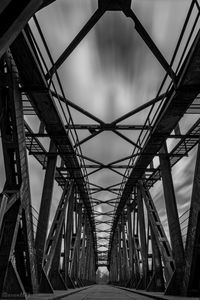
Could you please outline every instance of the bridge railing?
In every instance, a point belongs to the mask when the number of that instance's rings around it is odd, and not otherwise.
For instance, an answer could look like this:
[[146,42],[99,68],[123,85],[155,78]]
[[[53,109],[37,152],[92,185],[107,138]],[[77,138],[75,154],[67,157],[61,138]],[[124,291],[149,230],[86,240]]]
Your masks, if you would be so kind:
[[32,222],[33,228],[34,238],[35,240],[37,229],[39,226],[38,217],[39,219],[39,213],[31,204],[32,218]]
[[[171,60],[170,65],[176,76],[173,80],[167,72],[164,77],[156,96],[154,102],[151,106],[148,114],[144,123],[143,129],[141,131],[139,135],[136,143],[138,147],[134,147],[134,149],[132,153],[132,157],[129,161],[123,177],[119,193],[119,199],[121,196],[124,188],[128,177],[129,177],[131,170],[141,153],[142,147],[147,143],[148,139],[151,135],[151,132],[158,118],[159,114],[166,104],[167,97],[169,93],[172,88],[177,89],[177,83],[178,75],[189,52],[192,44],[199,30],[200,26],[200,6],[198,0],[193,0],[190,6],[184,23],[176,46]],[[151,129],[146,130],[147,125]]]
[[187,232],[188,228],[188,224],[189,218],[190,208],[188,209],[183,213],[182,214],[179,218],[180,225],[181,227],[181,231],[183,243],[183,244],[185,248],[186,242]]
[[[184,247],[185,247],[186,243],[187,232],[188,228],[188,224],[189,218],[190,208],[189,208],[183,212],[179,217],[179,221],[180,225],[182,238]],[[178,228],[172,224],[172,227],[171,225],[173,232],[174,230],[174,233],[180,229]]]

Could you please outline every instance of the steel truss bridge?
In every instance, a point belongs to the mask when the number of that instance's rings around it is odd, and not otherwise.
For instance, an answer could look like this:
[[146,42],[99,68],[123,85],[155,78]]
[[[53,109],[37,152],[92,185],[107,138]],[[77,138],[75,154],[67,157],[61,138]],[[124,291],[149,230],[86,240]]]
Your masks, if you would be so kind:
[[[60,55],[54,60],[38,19],[42,11],[57,2],[50,0],[22,0],[17,2],[13,0],[5,0],[0,3],[0,120],[2,151],[2,173],[5,177],[0,198],[0,293],[2,298],[26,298],[28,294],[47,293],[95,284],[96,272],[99,267],[107,267],[109,274],[109,284],[155,292],[162,292],[167,295],[192,296],[200,296],[200,181],[200,150],[197,151],[190,208],[180,216],[178,210],[171,169],[188,156],[194,147],[199,148],[200,120],[199,115],[200,71],[200,3],[196,0],[190,1],[189,9],[171,60],[167,61],[134,11],[134,4],[129,0],[99,0],[95,12]],[[96,24],[109,11],[113,14],[119,11],[132,21],[137,34],[162,68],[165,74],[155,97],[111,122],[105,122],[67,97],[59,70],[73,52]],[[86,154],[83,145],[93,139],[97,139],[104,132],[111,133],[126,141],[133,150],[124,157],[106,163]],[[45,173],[39,211],[32,205],[30,187],[28,154],[33,156]],[[158,182],[162,183],[169,235],[157,209],[151,190]],[[106,186],[93,180],[94,175],[105,171],[118,179],[114,184]],[[51,223],[50,212],[54,201],[53,196],[54,180],[62,192]],[[186,132],[182,132],[181,123],[187,114],[191,114],[191,122]],[[77,122],[73,117],[72,110],[87,118],[88,123]],[[135,124],[132,117],[142,113],[146,120],[140,124]],[[107,200],[97,197],[104,192],[110,195]],[[127,137],[126,132],[135,133],[135,138]],[[172,147],[166,144],[170,139]],[[31,117],[38,122],[30,122]],[[98,209],[101,205],[105,209]]]

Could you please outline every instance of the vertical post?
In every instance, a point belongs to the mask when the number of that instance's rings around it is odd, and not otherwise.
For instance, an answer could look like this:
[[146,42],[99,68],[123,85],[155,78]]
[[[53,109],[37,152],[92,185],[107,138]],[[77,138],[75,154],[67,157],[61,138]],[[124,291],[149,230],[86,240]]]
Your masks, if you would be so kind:
[[129,203],[127,205],[127,219],[128,225],[127,232],[128,238],[129,254],[129,262],[130,274],[131,280],[135,281],[134,280],[134,267],[133,258],[134,254],[133,249],[133,235],[132,226],[131,213],[130,200]]
[[71,274],[72,278],[75,278],[76,281],[78,281],[78,276],[79,278],[78,272],[80,261],[80,243],[81,237],[82,219],[82,203],[78,203],[77,208],[78,222],[76,236],[74,247],[74,249],[72,257]]
[[86,233],[86,252],[85,256],[86,254],[85,263],[86,263],[85,268],[85,275],[86,283],[89,284],[89,279],[90,263],[90,244],[91,242],[90,237],[89,222],[87,222]]
[[123,276],[122,263],[121,247],[121,232],[119,224],[118,225],[117,231],[118,247],[118,253],[119,269],[119,283],[121,284],[123,280]]
[[[110,269],[109,274],[109,281],[112,285],[115,281],[115,277],[114,262],[114,250],[112,246],[110,261],[109,262],[109,271]],[[113,245],[115,242],[115,240],[113,240]]]
[[115,271],[115,282],[118,283],[119,281],[119,271],[120,269],[118,257],[118,245],[116,232],[115,231],[114,246],[114,259],[115,263],[114,267]]
[[139,263],[138,244],[138,218],[136,218],[136,213],[138,216],[138,214],[135,207],[133,215],[133,230],[132,228],[133,234],[133,238],[134,256],[134,275],[135,279],[133,285],[134,283],[134,287],[136,287],[140,279],[140,270]]
[[48,276],[49,279],[52,286],[54,290],[67,290],[67,287],[60,273],[60,269],[61,251],[62,241],[63,237],[64,225],[64,218],[61,218],[60,221],[62,224],[57,241],[55,248],[55,250],[52,261],[50,270]]
[[91,231],[90,232],[90,249],[89,264],[89,281],[91,285],[94,281],[93,273],[94,267],[94,256],[92,236]]
[[127,282],[128,284],[129,275],[130,273],[128,267],[129,269],[128,259],[127,242],[125,232],[125,224],[126,226],[124,214],[122,214],[122,238],[123,244],[122,242],[123,246],[122,250],[123,256],[123,260],[124,276],[124,283],[122,283],[126,286]]
[[120,279],[120,269],[121,265],[120,267],[119,254],[119,249],[118,238],[118,234],[116,230],[115,232],[114,244],[115,250],[115,255],[116,267],[115,265],[116,271],[116,282],[119,283]]
[[120,284],[123,285],[124,283],[124,264],[123,249],[123,245],[122,232],[122,228],[121,217],[120,220],[118,227],[119,225],[119,246],[120,244],[119,251],[120,259],[121,269],[120,267],[121,275],[121,279]]
[[64,266],[65,272],[65,282],[66,282],[68,287],[73,287],[73,285],[69,277],[69,267],[70,259],[71,243],[72,235],[73,223],[73,219],[74,201],[74,191],[73,191],[68,203],[67,218],[66,228],[65,232],[65,236],[64,249],[65,247],[64,254],[64,260],[65,268]]
[[66,181],[65,186],[60,200],[51,226],[46,243],[45,249],[44,262],[44,270],[48,276],[50,271],[52,263],[55,253],[57,245],[59,239],[60,233],[62,230],[63,223],[65,218],[65,213],[67,205],[73,195],[73,181],[69,182],[71,183],[67,182]]
[[118,250],[118,244],[116,231],[114,235],[112,250],[111,252],[110,263],[110,268],[109,279],[111,284],[116,284],[118,282],[119,278],[119,271]]
[[78,230],[77,235],[78,233],[77,240],[77,277],[79,280],[80,282],[80,274],[81,262],[80,258],[81,248],[81,238],[82,230],[83,216],[83,212],[82,205],[83,207],[82,203],[79,203],[78,210]]
[[85,256],[86,250],[85,244],[86,242],[86,234],[87,218],[85,213],[84,217],[85,221],[84,219],[83,231],[83,235],[81,245],[81,250],[80,267],[80,277],[84,284],[85,284],[85,272],[86,262],[85,264],[86,260]]
[[163,227],[161,222],[156,208],[151,197],[149,190],[145,187],[143,182],[141,181],[139,182],[143,197],[145,202],[148,215],[148,220],[151,225],[151,229],[153,230],[155,238],[161,254],[162,256],[163,263],[165,272],[165,276],[167,283],[168,285],[173,275],[175,269],[174,265],[174,261],[172,256],[172,252],[167,238]]
[[180,294],[183,274],[185,264],[185,260],[184,251],[179,220],[175,195],[173,183],[169,158],[166,143],[165,143],[160,151],[160,161],[161,175],[162,177],[164,194],[169,228],[171,242],[173,255],[175,263],[176,270],[170,285],[169,284],[167,294]]
[[94,279],[93,276],[94,259],[93,242],[91,230],[91,227],[90,230],[90,245],[89,260],[89,275],[88,280],[89,278],[89,283],[92,284]]
[[141,251],[142,261],[142,277],[138,287],[139,288],[145,289],[147,286],[148,268],[147,251],[146,232],[145,227],[144,210],[143,201],[141,191],[139,185],[137,188],[137,195],[138,213],[139,228],[140,234]]
[[199,274],[200,248],[200,141],[199,141],[197,153],[196,164],[194,175],[193,187],[192,192],[190,211],[189,219],[188,224],[188,228],[185,251],[186,264],[183,281],[183,294],[190,296],[200,296],[200,272]]
[[115,282],[117,282],[118,284],[119,280],[119,269],[120,271],[118,256],[118,248],[117,235],[115,231],[114,244],[114,250],[113,248],[114,254],[114,261],[115,263],[113,267],[114,267],[115,273]]
[[153,258],[152,256],[153,262],[153,271],[152,278],[148,286],[147,290],[150,291],[163,292],[165,287],[164,286],[164,281],[163,274],[161,257],[158,245],[157,244],[157,243],[154,232],[152,228],[152,225],[150,224],[151,241],[152,245],[152,252]]
[[49,220],[50,210],[52,201],[52,197],[54,182],[55,171],[56,165],[57,157],[55,154],[56,150],[57,151],[56,147],[52,141],[50,143],[49,152],[46,170],[45,176],[41,201],[38,221],[38,225],[36,235],[35,245],[36,249],[37,266],[38,274],[38,278],[40,279],[44,253],[45,247],[45,243],[47,235]]

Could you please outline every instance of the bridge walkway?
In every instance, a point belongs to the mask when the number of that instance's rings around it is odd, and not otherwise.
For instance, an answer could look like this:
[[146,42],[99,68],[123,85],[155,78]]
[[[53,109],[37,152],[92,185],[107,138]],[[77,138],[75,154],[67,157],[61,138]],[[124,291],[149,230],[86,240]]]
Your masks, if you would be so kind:
[[54,291],[54,294],[41,294],[31,295],[27,300],[56,300],[60,299],[67,300],[110,300],[126,300],[130,299],[139,300],[147,300],[151,299],[162,300],[179,300],[177,299],[186,300],[199,300],[199,297],[187,297],[171,296],[167,296],[162,293],[156,292],[157,293],[144,292],[144,291],[125,288],[120,288],[107,285],[94,285],[74,290],[70,289],[66,291]]

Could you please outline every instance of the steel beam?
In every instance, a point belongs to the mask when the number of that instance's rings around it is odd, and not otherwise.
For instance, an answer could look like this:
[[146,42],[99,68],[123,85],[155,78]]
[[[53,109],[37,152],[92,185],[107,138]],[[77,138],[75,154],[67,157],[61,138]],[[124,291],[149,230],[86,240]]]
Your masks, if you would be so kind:
[[147,249],[146,232],[145,227],[144,208],[142,194],[142,192],[139,186],[137,188],[137,199],[138,213],[138,217],[140,236],[141,253],[142,259],[142,276],[140,281],[138,284],[137,288],[146,289],[148,281],[148,264]]
[[3,0],[5,1],[1,1],[0,8],[0,58],[4,54],[14,40],[29,20],[39,8],[43,1],[41,0],[33,1],[35,0],[20,0],[20,2],[16,2],[15,0]]
[[123,285],[123,264],[122,257],[121,242],[121,224],[118,224],[118,227],[116,233],[117,237],[118,249],[118,257],[117,259],[119,263],[119,284],[122,285]]
[[104,9],[110,11],[121,11],[123,9],[130,9],[131,5],[131,0],[116,0],[118,1],[114,0],[98,0],[98,5],[99,9]]
[[175,294],[179,295],[181,293],[181,289],[183,273],[185,264],[185,257],[182,239],[180,226],[179,221],[176,201],[171,170],[169,158],[166,144],[165,143],[160,151],[161,156],[160,157],[160,164],[163,186],[165,202],[169,228],[171,242],[174,260],[175,262],[175,273],[171,282],[166,291],[166,293],[171,294]]
[[123,282],[124,280],[123,284],[125,287],[128,283],[130,278],[130,266],[128,260],[128,256],[127,241],[125,233],[125,228],[126,224],[125,221],[125,217],[123,213],[121,221],[122,227],[121,225],[122,235],[122,251],[123,267],[123,271],[124,275]]
[[170,77],[171,77],[175,84],[176,82],[176,75],[173,70],[164,57],[145,29],[135,14],[132,9],[126,9],[123,11],[126,16],[130,18],[134,21],[135,28],[136,30],[149,48],[153,54],[165,70]]
[[72,243],[73,224],[73,215],[75,200],[74,189],[73,191],[70,198],[69,198],[67,210],[66,225],[64,243],[64,263],[65,281],[66,283],[69,288],[73,288],[73,285],[71,281],[70,274],[70,258]]
[[57,60],[52,67],[48,72],[46,75],[47,80],[48,79],[52,77],[53,75],[57,70],[70,55],[73,51],[88,33],[94,26],[99,20],[103,15],[105,12],[105,10],[103,9],[97,9],[93,15],[90,19],[84,26],[65,50]]
[[85,280],[85,276],[86,260],[86,234],[87,220],[86,215],[84,215],[83,230],[83,236],[81,242],[81,248],[80,265],[80,278],[83,283]]
[[171,248],[166,235],[164,229],[160,220],[159,215],[149,192],[142,182],[141,180],[140,182],[139,182],[142,195],[145,202],[146,207],[148,216],[149,223],[151,224],[151,230],[153,230],[155,238],[161,254],[164,267],[165,277],[168,285],[174,273],[175,268],[174,264],[174,260],[172,254]]
[[[48,156],[48,158],[45,176],[42,195],[38,220],[38,224],[37,229],[35,243],[36,252],[37,264],[38,278],[40,278],[41,271],[42,267],[44,252],[45,248],[45,244],[49,223],[50,207],[51,209],[52,198],[54,182],[55,173],[57,157],[56,155],[53,156]],[[49,150],[49,154],[53,153],[51,152],[56,152],[56,148],[53,142],[51,140]]]
[[[134,277],[133,287],[136,288],[139,282],[141,276],[140,275],[139,255],[139,249],[138,232],[138,213],[134,208],[133,213],[133,223],[132,227],[133,237],[133,241],[134,257],[134,261],[133,259],[134,265]],[[137,214],[137,218],[136,216]]]
[[90,267],[90,263],[91,247],[91,243],[89,227],[88,225],[86,228],[86,240],[85,257],[85,267],[84,274],[85,284],[87,284],[88,286],[89,281]]
[[65,216],[66,207],[72,196],[73,190],[73,182],[69,183],[66,183],[65,187],[63,191],[62,195],[53,220],[46,243],[45,248],[45,254],[43,259],[44,261],[44,270],[47,275],[49,274],[54,257],[57,245],[59,241],[60,233],[61,232]]
[[132,222],[131,213],[131,209],[130,200],[127,205],[127,226],[128,224],[127,231],[128,240],[129,258],[129,268],[131,281],[130,285],[132,288],[132,282],[136,281],[135,280],[135,276],[134,259],[134,253],[136,250],[133,246],[133,231]]
[[5,194],[7,193],[4,193],[0,194],[0,233],[2,230],[3,219],[7,209],[8,205],[8,199],[9,199],[8,195]]
[[68,129],[73,130],[71,129],[79,130],[83,130],[96,131],[101,130],[105,131],[124,130],[139,130],[150,130],[150,127],[147,125],[139,125],[127,124],[129,125],[121,124],[103,123],[101,124],[73,124],[65,125],[66,129]]
[[198,147],[194,177],[192,193],[190,210],[187,235],[185,251],[185,256],[186,262],[183,280],[183,295],[194,296],[200,296],[200,274],[199,274],[200,244],[200,200],[199,202],[200,196],[200,184],[199,180],[200,176],[200,142]]
[[80,246],[81,242],[82,224],[82,216],[83,218],[82,211],[82,204],[80,203],[78,203],[77,208],[78,221],[75,240],[73,253],[72,257],[71,270],[70,274],[72,278],[74,278],[77,282],[79,281],[80,259]]
[[[110,122],[110,126],[115,126],[119,123],[138,113],[152,106],[158,102],[164,99],[167,95],[168,94],[164,93],[157,97],[138,107],[127,113],[115,120],[111,123]],[[151,127],[145,127],[144,125],[143,129],[151,129]],[[117,125],[120,126],[122,125]]]
[[56,1],[57,0],[43,0],[42,2],[42,6],[41,4],[40,9],[44,8],[44,7],[48,6],[52,3]]
[[152,256],[152,265],[153,263],[152,270],[152,276],[148,285],[147,290],[148,291],[160,292],[164,292],[165,288],[165,284],[163,274],[163,268],[162,264],[161,255],[158,243],[157,242],[154,231],[151,224],[150,225],[150,234],[151,238]]
[[[12,197],[17,191],[19,195],[14,202],[8,203],[9,207],[8,211],[12,210],[12,206],[19,200],[20,202],[20,206],[18,210],[18,215],[15,219],[15,224],[9,225],[16,227],[10,238],[12,238],[12,246],[19,250],[20,230],[22,230],[22,234],[23,250],[26,256],[26,260],[21,257],[23,256],[18,256],[19,261],[17,263],[18,268],[16,268],[12,265],[11,258],[12,256],[7,247],[8,259],[1,262],[5,265],[10,266],[11,273],[9,272],[10,276],[14,276],[13,279],[16,283],[18,281],[17,285],[19,288],[19,283],[20,277],[25,279],[20,285],[23,286],[26,291],[30,293],[36,292],[38,288],[38,283],[36,269],[36,263],[34,253],[34,243],[32,219],[31,204],[28,167],[26,150],[25,147],[25,139],[23,113],[21,96],[19,91],[18,82],[18,73],[10,53],[6,53],[5,60],[1,60],[1,76],[5,76],[0,78],[2,84],[0,91],[0,100],[1,110],[3,113],[1,127],[3,150],[6,169],[6,181],[4,189]],[[10,221],[6,221],[6,213],[2,223],[7,223],[8,227]],[[4,279],[5,287],[11,278]],[[2,234],[6,233],[6,225],[2,233]],[[20,221],[22,229],[18,230]],[[12,291],[8,291],[15,293],[14,286]],[[24,275],[24,268],[26,271],[26,275]],[[4,289],[2,285],[1,294]]]
[[67,286],[60,272],[61,268],[60,266],[61,262],[61,255],[62,245],[64,230],[64,219],[60,221],[60,222],[62,226],[61,227],[60,233],[59,233],[57,242],[55,246],[55,252],[51,263],[51,267],[49,272],[48,277],[52,286],[54,290],[67,290]]

